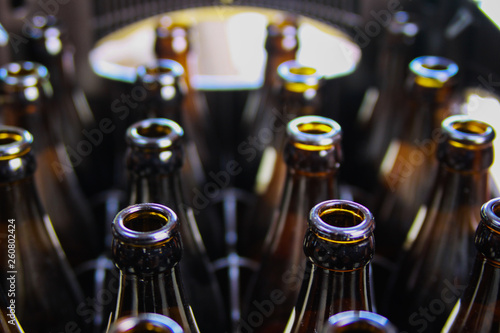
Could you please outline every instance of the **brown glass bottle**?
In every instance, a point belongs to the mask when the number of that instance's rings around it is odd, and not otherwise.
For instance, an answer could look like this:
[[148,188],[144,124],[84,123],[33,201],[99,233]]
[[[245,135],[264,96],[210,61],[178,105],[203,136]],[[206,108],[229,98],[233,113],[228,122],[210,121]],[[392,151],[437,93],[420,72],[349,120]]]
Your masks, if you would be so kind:
[[329,318],[333,315],[345,311],[352,310],[375,311],[372,296],[372,286],[370,270],[370,264],[375,248],[373,232],[375,226],[373,217],[370,211],[360,204],[344,200],[329,200],[317,204],[311,211],[309,215],[309,226],[306,233],[303,248],[307,258],[300,293],[296,304],[292,311],[284,332],[296,333],[309,332],[320,332]]
[[187,85],[190,86],[190,73],[189,58],[191,50],[190,43],[190,30],[189,26],[175,22],[172,17],[168,15],[163,15],[158,21],[155,31],[155,42],[154,49],[157,60],[166,59],[170,59],[176,61],[184,68],[185,74],[185,80]]
[[458,286],[458,289],[464,293],[455,306],[451,314],[441,332],[474,332],[478,333],[495,332],[499,331],[500,327],[500,296],[498,287],[500,284],[500,253],[499,249],[500,243],[500,198],[496,198],[485,203],[481,209],[481,219],[475,235],[475,244],[477,252],[475,260],[467,286],[463,285]]
[[[28,60],[42,64],[48,69],[51,84],[54,88],[53,93],[54,106],[60,114],[60,126],[61,138],[68,150],[72,150],[74,155],[78,154],[79,145],[81,140],[89,140],[84,136],[85,130],[95,127],[95,120],[84,93],[77,83],[74,60],[74,48],[69,41],[67,34],[55,16],[33,15],[27,30],[27,36]],[[90,158],[74,159],[74,167],[78,168],[80,164],[85,162],[88,167]]]
[[401,110],[404,103],[406,93],[404,86],[410,61],[414,58],[416,45],[415,40],[419,29],[412,15],[406,12],[397,12],[393,16],[385,31],[377,60],[375,85],[367,90],[358,113],[356,124],[356,129],[359,136],[357,144],[358,149],[355,150],[356,168],[351,168],[355,171],[352,175],[352,182],[368,191],[372,189],[377,179],[377,172],[386,151],[391,141],[397,134],[402,125],[401,120],[403,114]]
[[133,125],[128,129],[126,138],[128,147],[127,158],[129,204],[152,202],[166,205],[176,212],[184,248],[183,259],[180,263],[180,268],[186,288],[186,294],[202,330],[223,332],[225,328],[222,294],[197,226],[192,207],[184,202],[181,172],[184,155],[182,138],[184,134],[183,129],[174,121],[163,118],[151,118],[139,122]]
[[[192,85],[191,76],[192,55],[190,36],[190,27],[186,24],[175,22],[170,15],[164,15],[159,20],[155,32],[155,53],[158,63],[161,64],[163,60],[168,59],[173,60],[180,64],[184,70],[182,77],[184,86],[182,105],[183,111],[182,116],[182,120],[173,119],[181,124],[190,138],[194,142],[203,167],[207,171],[212,171],[219,170],[219,162],[218,157],[220,154],[219,147],[218,136],[214,129],[215,124],[213,120],[205,93]],[[157,117],[166,117],[163,115],[157,115]]]
[[180,272],[179,265],[182,255],[182,244],[177,217],[173,211],[165,206],[153,203],[145,203],[129,206],[118,213],[113,222],[112,227],[113,237],[112,254],[113,260],[120,271],[120,287],[114,319],[115,323],[120,318],[143,313],[158,313],[169,317],[176,321],[186,332],[199,332],[193,313],[184,296],[184,286]]
[[282,79],[282,85],[279,102],[272,108],[268,108],[265,112],[265,120],[259,125],[259,129],[247,140],[241,143],[237,149],[243,159],[241,163],[242,169],[240,176],[253,179],[256,198],[247,215],[239,227],[238,250],[240,255],[260,261],[263,242],[269,227],[269,223],[279,207],[286,174],[286,166],[282,155],[286,137],[286,129],[289,121],[300,116],[319,114],[319,98],[318,91],[320,84],[320,77],[314,68],[302,66],[294,61],[287,61],[279,66],[278,71]]
[[180,325],[169,317],[153,313],[144,313],[136,316],[124,317],[115,322],[106,333],[184,333],[184,331]]
[[[209,155],[212,148],[208,147],[212,141],[213,137],[208,129],[204,129],[210,122],[206,120],[208,107],[196,106],[194,100],[198,98],[191,96],[185,80],[185,69],[177,62],[170,59],[158,59],[155,64],[147,66],[140,66],[137,70],[137,84],[146,88],[147,96],[143,104],[139,107],[130,124],[148,118],[168,118],[178,123],[184,128],[186,137],[185,141],[186,161],[185,169],[194,183],[187,186],[189,199],[193,196],[193,187],[200,188],[206,183],[206,173],[215,155]],[[200,128],[200,123],[204,124]]]
[[322,333],[397,333],[399,332],[393,324],[386,318],[376,313],[367,311],[344,311],[330,317],[324,327]]
[[38,162],[38,166],[35,177],[41,200],[52,221],[54,227],[69,261],[74,267],[79,264],[96,256],[100,247],[96,235],[94,222],[90,206],[81,189],[69,157],[61,140],[57,129],[58,119],[58,114],[51,109],[50,99],[52,95],[52,87],[50,83],[46,67],[32,62],[9,63],[0,68],[0,89],[3,96],[2,111],[5,124],[16,126],[29,130],[34,137],[33,148]]
[[[290,121],[287,128],[287,142],[285,146],[284,156],[287,166],[287,172],[286,179],[278,215],[274,217],[272,221],[267,222],[270,226],[264,245],[261,265],[247,291],[246,304],[247,308],[242,319],[248,321],[254,311],[258,310],[260,302],[267,302],[274,290],[280,290],[284,301],[275,306],[274,310],[270,316],[266,317],[258,331],[265,332],[271,328],[276,331],[283,331],[291,310],[295,304],[301,283],[301,278],[305,257],[301,248],[307,226],[307,214],[316,203],[330,199],[337,199],[339,195],[337,178],[337,174],[342,160],[341,139],[341,128],[335,121],[319,116],[303,116]],[[255,227],[259,227],[259,221],[255,221]]]
[[410,74],[408,80],[410,89],[404,110],[403,124],[400,131],[390,143],[379,170],[378,183],[373,193],[375,200],[369,207],[377,217],[378,225],[377,237],[379,246],[377,252],[391,260],[396,260],[411,224],[420,206],[426,199],[429,193],[433,177],[437,170],[437,162],[435,158],[437,143],[436,136],[439,136],[441,123],[447,116],[456,113],[451,104],[456,84],[454,77],[458,71],[458,66],[452,61],[446,58],[431,56],[422,56],[414,59],[410,64]]
[[14,302],[15,314],[27,332],[61,332],[67,329],[76,330],[86,330],[78,313],[78,307],[84,299],[75,276],[68,263],[50,221],[39,199],[34,177],[36,166],[34,150],[32,149],[33,137],[28,131],[13,126],[0,126],[0,198],[0,234],[7,236],[1,241],[0,275],[2,286],[10,305]]
[[[490,199],[490,189],[489,168],[493,161],[493,149],[492,144],[495,134],[492,128],[486,124],[463,115],[455,115],[445,119],[442,124],[442,142],[438,145],[437,157],[439,168],[429,199],[419,208],[405,243],[405,252],[399,264],[399,269],[394,285],[390,285],[387,295],[391,295],[386,301],[388,308],[386,315],[401,329],[411,332],[418,332],[421,328],[420,322],[425,318],[418,309],[428,309],[433,320],[426,320],[425,329],[429,331],[438,331],[443,325],[459,296],[454,292],[452,300],[448,294],[443,301],[443,291],[455,285],[462,285],[466,283],[474,260],[474,234],[480,221],[477,213],[483,204]],[[438,309],[436,300],[440,300]]]
[[264,80],[262,86],[258,89],[249,92],[242,115],[241,132],[241,139],[244,140],[255,131],[251,129],[257,125],[268,108],[275,100],[279,92],[280,80],[277,70],[280,64],[290,60],[294,60],[299,46],[298,35],[298,26],[297,17],[293,15],[278,15],[267,25],[267,34],[265,42],[265,48],[267,56],[264,73]]

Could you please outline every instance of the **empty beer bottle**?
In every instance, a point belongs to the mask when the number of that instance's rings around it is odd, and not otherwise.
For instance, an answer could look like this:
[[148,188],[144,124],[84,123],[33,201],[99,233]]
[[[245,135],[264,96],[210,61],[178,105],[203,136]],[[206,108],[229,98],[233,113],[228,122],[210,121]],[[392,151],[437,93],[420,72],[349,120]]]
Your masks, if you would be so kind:
[[[278,71],[282,79],[282,84],[279,102],[265,111],[264,116],[265,120],[256,129],[253,136],[239,144],[238,149],[241,159],[242,172],[238,175],[245,177],[250,177],[254,183],[255,203],[241,224],[239,232],[239,238],[238,250],[241,255],[259,260],[263,242],[269,226],[269,222],[278,209],[286,175],[286,165],[283,160],[282,154],[286,138],[286,129],[289,121],[300,116],[319,114],[319,99],[318,90],[321,82],[320,76],[314,68],[302,66],[295,61],[286,61],[279,66]],[[255,222],[264,224],[256,228]]]
[[114,318],[115,322],[122,317],[135,316],[141,313],[156,313],[170,317],[180,325],[186,333],[199,332],[193,313],[184,296],[184,289],[179,267],[179,262],[182,256],[182,245],[177,217],[172,210],[163,205],[151,203],[145,203],[129,206],[118,213],[115,218],[112,225],[113,238],[112,253],[113,260],[120,271],[120,279],[119,294]]
[[185,203],[184,198],[181,170],[184,158],[183,143],[183,130],[176,122],[163,118],[151,118],[139,122],[131,126],[127,132],[127,164],[129,191],[129,204],[152,202],[166,205],[176,212],[184,248],[183,259],[180,263],[180,267],[187,290],[186,294],[202,330],[224,332],[224,316],[222,295],[210,262],[193,213],[193,208]]
[[302,284],[297,302],[291,313],[288,323],[284,332],[296,333],[309,332],[321,332],[330,317],[340,312],[351,310],[375,311],[372,296],[372,286],[370,270],[370,262],[374,253],[374,220],[370,211],[360,204],[344,200],[329,200],[317,204],[311,211],[309,215],[309,224],[304,241],[304,252],[307,257]]
[[[162,61],[167,59],[175,61],[181,65],[184,70],[182,77],[183,85],[183,94],[182,107],[183,109],[182,120],[171,118],[180,123],[195,144],[203,166],[205,170],[210,170],[214,171],[219,169],[219,161],[217,157],[220,155],[219,147],[218,136],[214,129],[215,124],[211,115],[207,99],[205,93],[193,86],[191,81],[193,56],[191,48],[190,31],[190,25],[177,22],[169,15],[164,15],[159,20],[155,32],[155,54],[158,62],[161,66]],[[167,117],[164,115],[158,115],[155,117]]]
[[496,332],[500,330],[500,296],[498,287],[500,284],[500,252],[499,248],[500,244],[500,198],[496,198],[485,203],[481,209],[481,219],[475,235],[476,257],[467,286],[463,285],[456,286],[452,293],[456,290],[463,291],[463,295],[456,304],[453,310],[441,332],[475,332],[479,333]]
[[157,60],[168,59],[176,61],[184,68],[185,74],[185,80],[187,85],[190,86],[190,73],[189,58],[191,49],[190,44],[190,29],[188,25],[176,23],[170,15],[163,15],[159,19],[155,29],[155,40],[154,49]]
[[409,90],[400,131],[390,143],[379,170],[377,186],[374,190],[374,201],[370,206],[378,222],[377,238],[378,242],[378,253],[392,260],[396,260],[411,224],[420,206],[426,199],[429,193],[433,178],[437,170],[437,163],[434,158],[437,144],[436,136],[439,136],[441,123],[446,117],[457,112],[451,106],[456,84],[454,78],[458,71],[458,66],[452,61],[443,57],[429,56],[415,58],[410,64],[410,74],[408,80]]
[[48,214],[51,218],[53,225],[69,261],[74,267],[79,264],[96,256],[100,248],[91,209],[89,204],[81,189],[68,154],[61,140],[57,129],[60,119],[57,113],[51,107],[52,88],[46,67],[32,62],[14,62],[0,68],[0,89],[3,96],[2,111],[5,124],[19,127],[29,130],[34,137],[33,149],[38,162],[38,166],[35,177],[41,200]]
[[282,331],[296,301],[299,290],[305,257],[301,247],[307,227],[307,217],[308,213],[316,203],[330,199],[337,199],[339,196],[337,176],[342,159],[341,140],[341,128],[335,121],[321,116],[303,116],[290,121],[287,128],[287,142],[285,146],[284,157],[287,164],[287,175],[278,215],[269,217],[274,219],[266,222],[270,227],[264,225],[265,221],[254,221],[254,228],[268,227],[269,231],[265,240],[261,266],[248,289],[246,300],[247,310],[242,320],[250,320],[251,314],[258,309],[261,302],[266,302],[275,290],[280,290],[284,301],[277,306],[270,316],[266,317],[258,331],[265,332],[271,328],[275,331]]
[[[84,93],[77,83],[74,60],[74,49],[69,40],[67,34],[55,16],[33,15],[27,28],[27,38],[28,60],[39,63],[47,68],[50,76],[50,82],[54,88],[53,93],[54,106],[60,114],[60,126],[57,130],[61,132],[63,141],[67,148],[77,152],[81,141],[85,139],[84,132],[95,126],[95,120]],[[88,168],[90,158],[81,160],[82,163],[76,163],[80,160],[74,159],[74,167],[81,171],[80,165],[85,161]],[[87,175],[86,180],[91,181]]]
[[[168,118],[180,124],[185,130],[186,170],[196,183],[187,185],[189,198],[193,196],[193,187],[200,188],[206,183],[206,172],[216,155],[210,155],[209,146],[214,135],[209,134],[210,130],[203,128],[210,123],[207,119],[207,107],[195,106],[193,100],[197,98],[190,95],[185,83],[185,70],[178,62],[168,59],[159,59],[156,63],[152,65],[137,67],[137,84],[146,88],[147,96],[144,102],[137,110],[137,114],[130,118],[133,123],[148,118]],[[199,123],[204,123],[203,127]]]
[[56,332],[86,330],[78,313],[78,307],[83,301],[83,296],[75,276],[68,263],[49,219],[39,199],[34,177],[36,166],[32,135],[26,130],[10,126],[0,126],[0,195],[2,199],[0,205],[0,233],[6,237],[1,244],[0,276],[2,285],[11,306],[15,309],[15,314],[27,332]]
[[407,76],[408,65],[415,55],[415,40],[419,28],[411,14],[406,12],[397,12],[393,16],[385,31],[377,60],[376,83],[374,87],[369,88],[366,92],[360,108],[356,122],[356,128],[359,138],[355,152],[356,167],[351,174],[352,182],[370,192],[376,182],[378,169],[386,151],[391,141],[397,134],[402,125],[401,120],[403,113],[401,109],[404,104],[405,96],[404,82]]
[[136,316],[124,317],[115,322],[106,333],[184,333],[184,331],[180,325],[169,317],[153,313],[144,313]]
[[286,61],[295,60],[297,51],[299,46],[298,33],[298,23],[297,16],[291,14],[287,15],[280,14],[272,18],[274,20],[268,24],[265,45],[267,56],[264,73],[264,79],[262,87],[251,91],[248,95],[242,115],[241,134],[241,139],[245,140],[247,136],[252,134],[252,128],[260,122],[263,115],[274,102],[278,95],[280,84],[280,78],[277,71],[279,65]]
[[490,199],[489,181],[489,168],[493,161],[493,149],[492,144],[495,134],[491,126],[463,115],[455,115],[445,119],[442,124],[442,135],[437,152],[439,167],[429,198],[420,208],[414,220],[405,243],[405,253],[402,258],[394,285],[388,285],[391,292],[385,293],[390,296],[386,301],[388,308],[386,315],[401,329],[410,332],[420,331],[420,319],[425,318],[419,314],[419,308],[430,309],[433,318],[424,325],[427,331],[437,331],[442,327],[460,294],[449,293],[438,309],[435,305],[435,300],[442,300],[443,291],[456,284],[461,285],[466,283],[474,260],[474,234],[480,221],[479,212],[482,205]]
[[367,311],[354,311],[347,311],[341,312],[330,317],[326,323],[322,333],[395,333],[399,332],[393,324],[386,318],[376,313]]

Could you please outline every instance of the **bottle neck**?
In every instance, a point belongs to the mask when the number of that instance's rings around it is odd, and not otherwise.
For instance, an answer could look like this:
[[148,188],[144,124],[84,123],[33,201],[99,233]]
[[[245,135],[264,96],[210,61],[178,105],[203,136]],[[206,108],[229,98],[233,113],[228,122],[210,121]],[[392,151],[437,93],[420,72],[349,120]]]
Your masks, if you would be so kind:
[[[355,270],[345,271],[335,271],[322,268],[308,261],[297,305],[294,309],[290,318],[289,325],[293,322],[293,328],[297,327],[307,328],[308,332],[314,330],[320,332],[330,316],[343,311],[356,310],[374,311],[373,301],[371,297],[370,266],[368,265]],[[303,331],[293,329],[289,332],[301,332]]]
[[153,173],[147,174],[137,174],[139,173],[129,171],[128,182],[128,199],[129,204],[152,202],[164,204],[177,212],[180,208],[184,206],[184,201],[182,196],[180,175],[178,171],[166,174]]
[[453,107],[451,102],[453,90],[452,84],[445,84],[441,87],[426,87],[421,85],[416,82],[412,82],[406,107],[402,112],[406,112],[404,129],[400,134],[403,141],[407,141],[414,145],[419,145],[426,140],[430,140],[429,145],[435,146],[439,138],[441,123],[445,118],[457,112]]
[[197,332],[196,327],[196,323],[189,306],[186,302],[182,288],[182,281],[179,272],[178,264],[167,271],[151,274],[134,274],[121,271],[120,278],[119,292],[116,310],[114,317],[115,321],[120,318],[141,313],[158,313],[169,317],[176,321],[187,332]]

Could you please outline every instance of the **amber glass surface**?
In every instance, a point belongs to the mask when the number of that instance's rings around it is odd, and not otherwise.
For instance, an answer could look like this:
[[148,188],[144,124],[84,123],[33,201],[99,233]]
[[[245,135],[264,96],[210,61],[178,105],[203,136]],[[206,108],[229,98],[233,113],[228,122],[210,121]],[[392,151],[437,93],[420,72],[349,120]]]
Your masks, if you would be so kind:
[[455,83],[454,77],[458,71],[458,66],[452,61],[446,58],[431,56],[424,56],[414,59],[410,64],[410,74],[408,78],[409,92],[405,107],[400,111],[404,113],[401,130],[390,143],[387,149],[380,167],[378,177],[378,184],[374,190],[374,201],[368,206],[377,218],[377,238],[378,242],[377,253],[392,260],[396,260],[412,222],[420,206],[426,199],[431,189],[433,178],[437,171],[437,162],[435,156],[440,130],[441,122],[448,116],[456,112],[451,106]]
[[330,317],[326,323],[321,333],[395,333],[399,332],[393,324],[386,318],[376,313],[367,311],[344,311]]
[[[386,315],[401,329],[415,333],[423,327],[431,333],[440,330],[461,293],[448,291],[454,286],[466,284],[474,259],[474,234],[480,220],[479,212],[482,205],[490,199],[489,181],[489,168],[493,161],[493,151],[492,142],[495,135],[493,130],[488,124],[474,120],[466,116],[456,115],[444,119],[442,126],[443,140],[438,147],[437,156],[439,163],[439,170],[430,195],[426,203],[421,206],[408,235],[405,245],[405,250],[394,285],[389,285],[387,304],[388,308]],[[418,310],[422,308],[427,309],[432,313],[432,320],[427,320]]]
[[257,149],[253,149],[252,145],[248,139],[239,144],[238,151],[244,159],[240,164],[242,168],[241,176],[248,179],[252,179],[254,186],[253,191],[256,195],[256,199],[247,216],[242,220],[240,225],[238,250],[241,255],[260,261],[262,250],[263,241],[270,225],[273,215],[277,214],[284,186],[286,171],[286,165],[283,159],[283,151],[286,138],[286,129],[288,122],[294,118],[301,116],[318,114],[319,104],[318,90],[320,83],[320,78],[316,70],[310,67],[305,67],[292,60],[282,63],[277,70],[282,79],[281,84],[281,90],[277,104],[265,110],[262,121],[255,127],[252,137],[266,139],[257,145]]
[[179,262],[182,256],[182,246],[177,217],[172,210],[163,205],[150,203],[129,206],[118,213],[112,225],[113,235],[112,256],[116,266],[120,269],[120,281],[119,294],[114,318],[115,322],[120,318],[130,316],[136,316],[141,313],[158,313],[169,317],[176,321],[186,332],[199,332],[193,313],[184,296],[184,290],[183,281],[180,275]]
[[[244,140],[255,131],[255,127],[261,120],[264,114],[275,101],[279,92],[280,80],[277,70],[279,65],[284,62],[294,60],[299,46],[298,35],[298,26],[297,17],[292,15],[285,16],[279,14],[267,27],[267,34],[264,46],[267,54],[263,83],[261,87],[255,90],[249,92],[242,115],[241,131],[241,138]],[[245,183],[241,186],[249,186],[251,183],[251,179],[249,184]]]
[[352,310],[375,311],[372,296],[372,286],[370,270],[370,262],[374,253],[374,220],[370,211],[360,204],[344,200],[327,200],[315,205],[309,215],[309,224],[304,241],[303,248],[307,258],[301,287],[298,299],[292,311],[284,332],[300,333],[305,332],[321,332],[329,318],[333,315],[345,311]]
[[85,329],[81,318],[78,314],[78,307],[83,301],[83,295],[77,283],[76,278],[66,259],[50,221],[39,199],[33,176],[36,166],[32,145],[33,138],[30,133],[17,127],[1,126],[0,131],[0,203],[0,233],[5,236],[0,253],[0,276],[3,289],[10,305],[14,301],[15,313],[24,329],[29,332],[62,332],[68,325],[76,329]]
[[475,244],[477,251],[475,262],[467,286],[461,284],[460,289],[465,288],[462,296],[455,306],[445,325],[441,332],[475,332],[479,333],[496,332],[500,331],[500,295],[498,287],[500,284],[500,258],[499,254],[500,240],[500,198],[496,198],[485,203],[481,209],[481,221],[477,229],[475,236]]
[[41,201],[50,217],[68,259],[73,266],[77,265],[96,256],[100,247],[98,241],[91,209],[82,191],[72,165],[70,157],[61,140],[57,126],[61,120],[58,114],[51,108],[50,99],[52,95],[52,87],[50,83],[46,67],[32,62],[9,63],[0,68],[0,90],[4,97],[1,105],[5,124],[16,126],[29,130],[34,138],[33,147],[38,164],[35,178]]
[[370,191],[375,184],[378,170],[387,149],[392,139],[396,136],[402,125],[401,121],[404,114],[402,110],[406,96],[405,82],[408,72],[408,65],[415,56],[417,46],[415,40],[419,29],[414,16],[407,12],[397,12],[393,16],[385,31],[377,60],[375,85],[367,90],[361,105],[356,122],[356,129],[359,136],[358,149],[355,153],[356,159],[356,173],[352,175],[352,182],[366,190]]
[[223,332],[225,327],[222,295],[210,262],[194,216],[192,207],[184,202],[181,170],[184,155],[182,138],[184,134],[183,129],[175,122],[162,118],[151,118],[132,125],[127,132],[127,167],[129,178],[129,204],[151,202],[166,205],[177,213],[184,250],[180,266],[187,295],[202,330]]
[[154,50],[157,59],[170,59],[176,61],[184,68],[186,83],[189,87],[190,75],[189,57],[191,52],[190,45],[190,30],[189,26],[175,22],[170,15],[164,15],[159,18],[155,31],[155,41]]
[[135,316],[127,317],[123,317],[113,324],[110,328],[107,333],[183,333],[184,331],[177,322],[168,317],[153,313],[145,313]]
[[[74,60],[74,49],[69,40],[66,32],[59,21],[53,16],[34,15],[31,19],[28,30],[28,60],[40,63],[48,69],[51,83],[55,87],[54,92],[54,101],[53,105],[59,109],[56,111],[60,113],[60,129],[62,136],[62,140],[70,149],[77,150],[79,142],[84,139],[83,130],[88,129],[95,126],[95,120],[82,89],[77,83]],[[89,158],[83,161],[88,162]]]
[[290,122],[287,129],[288,138],[285,147],[284,157],[287,164],[287,175],[278,215],[269,217],[274,220],[267,222],[271,226],[265,240],[262,263],[248,289],[245,304],[247,308],[242,320],[248,320],[252,313],[258,309],[257,303],[269,299],[274,290],[280,290],[285,300],[276,307],[271,315],[265,319],[258,331],[266,331],[269,326],[276,330],[282,330],[298,295],[305,257],[301,248],[307,226],[307,214],[315,204],[322,201],[339,197],[337,175],[342,158],[341,143],[341,127],[333,120],[319,116],[303,116],[295,119]]

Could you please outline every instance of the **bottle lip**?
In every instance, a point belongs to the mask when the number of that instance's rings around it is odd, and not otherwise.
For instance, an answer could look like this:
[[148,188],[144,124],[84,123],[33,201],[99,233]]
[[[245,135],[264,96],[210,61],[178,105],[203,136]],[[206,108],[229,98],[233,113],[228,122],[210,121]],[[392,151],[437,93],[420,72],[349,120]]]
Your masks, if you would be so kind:
[[466,145],[482,145],[490,143],[495,139],[495,131],[489,124],[472,118],[466,115],[453,115],[444,119],[442,123],[442,131],[447,135],[448,139]]
[[[324,149],[332,146],[340,141],[342,136],[342,130],[340,125],[335,121],[329,118],[320,116],[310,115],[308,116],[303,116],[292,119],[287,126],[287,135],[293,138],[294,144],[299,144],[301,148],[308,150],[314,150],[314,148],[319,148]],[[306,131],[313,131],[316,133],[309,133]]]
[[[309,216],[309,228],[319,236],[334,241],[352,241],[365,239],[371,235],[375,227],[374,219],[372,214],[367,208],[360,204],[352,201],[338,199],[340,200],[329,200],[318,203],[311,210]],[[356,225],[341,227],[343,226],[336,226],[326,222],[322,217],[326,214],[332,214],[336,212],[344,214],[347,213],[351,214],[353,219],[357,220]]]
[[[172,120],[164,118],[150,118],[135,123],[128,128],[126,134],[126,139],[128,144],[136,147],[161,149],[170,148],[183,137],[184,133],[183,128],[179,124]],[[149,136],[145,135],[144,131],[152,128],[156,128],[155,135]],[[164,135],[157,135],[162,133]]]
[[[170,208],[160,204],[154,203],[142,203],[128,206],[119,212],[113,221],[112,226],[113,235],[123,241],[134,244],[143,245],[149,245],[159,243],[170,239],[177,227],[177,215]],[[129,228],[127,224],[131,221],[138,218],[141,218],[146,215],[157,220],[164,224],[156,228],[148,231],[140,231]]]
[[29,87],[36,86],[40,80],[48,80],[49,76],[49,73],[47,68],[39,63],[27,61],[21,62],[12,62],[7,64],[0,67],[0,81],[2,81],[6,84],[10,86],[25,87]]
[[500,197],[489,200],[483,205],[481,209],[481,217],[484,222],[490,227],[500,233]]
[[458,73],[459,67],[455,62],[447,58],[436,56],[431,56],[427,55],[418,57],[412,60],[409,65],[410,71],[417,76],[417,82],[424,86],[431,87],[440,87],[452,77]]
[[[386,333],[396,333],[397,331],[395,326],[385,317],[376,313],[371,312],[367,311],[357,310],[347,311],[341,312],[329,317],[327,327],[334,328],[338,328],[350,325],[360,320],[364,322],[377,329]],[[329,329],[325,329],[323,333],[329,333]]]
[[303,92],[307,88],[313,88],[317,89],[322,78],[322,76],[317,69],[306,65],[302,64],[295,60],[289,60],[282,63],[278,66],[277,71],[278,74],[284,81],[287,88],[292,91]]
[[33,138],[32,134],[28,131],[18,127],[1,125],[0,128],[0,160],[10,159],[21,156],[29,152],[31,148],[33,142]]
[[136,75],[142,82],[150,84],[153,83],[158,83],[162,86],[174,85],[177,78],[182,77],[185,71],[182,65],[178,62],[174,60],[170,59],[158,59],[152,64],[138,66],[136,70]]
[[[135,316],[125,317],[121,318],[113,324],[112,328],[109,333],[123,333],[146,324],[152,325],[156,329],[160,328],[162,330],[159,332],[172,333],[182,333],[184,332],[181,326],[174,320],[169,317],[155,313],[142,313]],[[154,332],[158,332],[155,329]]]

